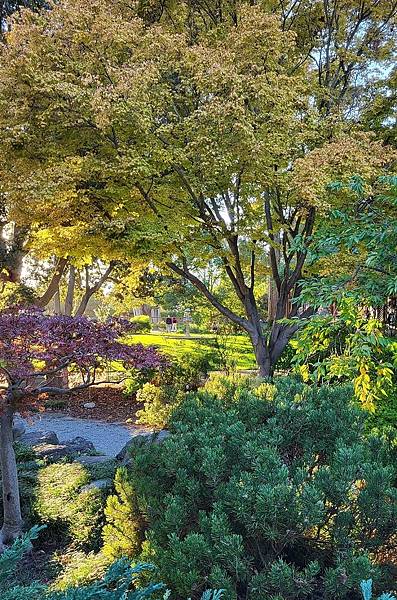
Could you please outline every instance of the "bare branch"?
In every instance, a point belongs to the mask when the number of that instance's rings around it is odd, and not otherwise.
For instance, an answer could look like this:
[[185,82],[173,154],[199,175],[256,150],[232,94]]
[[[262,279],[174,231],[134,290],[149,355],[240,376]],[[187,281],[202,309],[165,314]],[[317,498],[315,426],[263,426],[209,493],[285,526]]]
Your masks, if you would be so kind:
[[253,327],[249,321],[241,317],[233,312],[221,303],[217,299],[209,290],[202,281],[187,269],[186,265],[182,268],[172,262],[166,262],[167,266],[172,270],[181,276],[189,280],[209,301],[214,307],[218,309],[221,313],[232,321],[240,326],[248,332],[252,332]]

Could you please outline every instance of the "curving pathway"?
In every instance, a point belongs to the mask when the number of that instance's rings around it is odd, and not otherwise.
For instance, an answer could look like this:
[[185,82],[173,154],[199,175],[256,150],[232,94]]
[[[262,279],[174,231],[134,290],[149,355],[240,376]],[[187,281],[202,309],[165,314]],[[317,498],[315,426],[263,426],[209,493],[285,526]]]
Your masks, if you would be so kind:
[[135,425],[128,425],[120,423],[109,423],[97,420],[78,418],[66,416],[61,413],[46,413],[29,418],[26,423],[26,432],[43,431],[54,431],[57,435],[60,442],[72,439],[78,436],[86,439],[92,442],[97,450],[103,454],[109,456],[115,456],[131,438],[137,435],[148,433],[148,429]]

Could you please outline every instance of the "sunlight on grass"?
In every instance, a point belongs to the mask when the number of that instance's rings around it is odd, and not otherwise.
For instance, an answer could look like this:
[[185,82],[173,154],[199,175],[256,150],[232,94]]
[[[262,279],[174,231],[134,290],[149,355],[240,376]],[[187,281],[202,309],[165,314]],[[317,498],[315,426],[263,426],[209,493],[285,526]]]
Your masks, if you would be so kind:
[[[129,336],[130,343],[140,343],[144,345],[152,345],[157,347],[163,352],[171,357],[180,358],[188,354],[199,355],[206,352],[216,353],[216,339],[214,335],[210,334],[192,334],[189,338],[182,334],[174,333],[169,334],[161,332],[153,332],[149,334],[138,334]],[[244,335],[229,336],[227,343],[228,353],[231,359],[236,365],[237,369],[251,369],[255,368],[255,361],[250,340]]]

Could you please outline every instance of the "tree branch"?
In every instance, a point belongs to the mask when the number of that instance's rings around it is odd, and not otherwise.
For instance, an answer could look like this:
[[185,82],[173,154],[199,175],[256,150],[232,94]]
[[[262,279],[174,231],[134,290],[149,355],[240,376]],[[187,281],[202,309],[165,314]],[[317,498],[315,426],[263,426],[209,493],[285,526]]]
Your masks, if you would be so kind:
[[264,204],[266,220],[268,230],[268,234],[272,244],[270,244],[269,253],[272,272],[273,278],[276,284],[278,292],[280,292],[281,285],[281,281],[278,269],[277,259],[274,246],[272,246],[275,242],[271,212],[270,200],[268,194],[266,194]]
[[87,308],[88,303],[90,299],[102,286],[104,284],[115,267],[118,261],[111,261],[108,267],[104,273],[96,283],[92,287],[88,287],[84,295],[76,312],[75,316],[82,316]]
[[253,328],[249,321],[237,315],[221,303],[217,299],[208,289],[202,281],[189,271],[186,267],[182,268],[172,262],[166,262],[167,266],[176,273],[188,280],[205,296],[214,307],[218,309],[221,313],[232,321],[240,326],[248,332],[252,332]]

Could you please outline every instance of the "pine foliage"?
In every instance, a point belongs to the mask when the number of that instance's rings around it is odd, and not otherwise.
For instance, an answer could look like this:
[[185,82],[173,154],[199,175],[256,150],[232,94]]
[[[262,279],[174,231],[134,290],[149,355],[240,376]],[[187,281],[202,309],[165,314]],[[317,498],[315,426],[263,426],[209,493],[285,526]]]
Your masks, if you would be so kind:
[[136,448],[129,476],[133,495],[120,501],[139,508],[149,521],[140,559],[154,560],[164,582],[182,598],[209,588],[225,588],[227,599],[246,598],[250,600],[310,598],[315,594],[327,598],[358,598],[360,581],[371,576],[376,583],[391,581],[388,566],[378,567],[370,557],[387,547],[392,555],[393,533],[397,524],[397,490],[394,486],[395,475],[387,450],[379,438],[365,436],[365,415],[353,404],[351,387],[310,388],[292,379],[281,380],[275,385],[234,381],[228,384],[222,379],[210,382],[211,395],[206,390],[192,395],[176,410],[171,423],[172,435],[160,446]]

